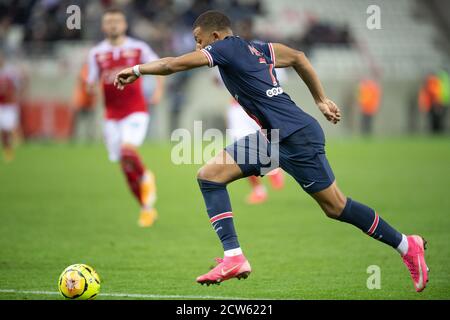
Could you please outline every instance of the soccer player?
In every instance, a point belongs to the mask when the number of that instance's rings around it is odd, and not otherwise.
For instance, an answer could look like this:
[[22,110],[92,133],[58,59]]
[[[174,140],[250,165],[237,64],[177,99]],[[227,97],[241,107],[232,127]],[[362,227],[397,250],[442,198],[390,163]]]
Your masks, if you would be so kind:
[[6,163],[11,162],[14,158],[14,148],[13,144],[14,130],[16,130],[19,122],[19,101],[25,89],[24,82],[21,76],[21,70],[10,64],[7,64],[3,54],[0,50],[0,127],[1,141],[3,152],[3,158]]
[[[145,138],[149,121],[149,115],[141,81],[137,81],[123,91],[115,90],[113,83],[115,74],[123,68],[137,64],[157,60],[157,56],[148,45],[141,41],[126,36],[127,24],[124,13],[117,9],[107,9],[102,18],[102,29],[107,38],[90,50],[88,60],[88,83],[92,86],[100,79],[103,88],[105,107],[104,136],[109,155],[109,159],[114,162],[120,161],[121,167],[130,188],[141,206],[141,211],[138,223],[143,227],[151,226],[157,217],[157,212],[154,206],[156,199],[156,188],[154,174],[145,167],[138,152],[138,148],[143,142]],[[160,97],[162,88],[162,81],[157,76],[157,87],[154,95]],[[151,103],[157,104],[158,100]]]
[[85,126],[86,136],[86,141],[91,142],[94,140],[95,134],[95,118],[96,94],[91,89],[87,82],[88,72],[88,64],[84,62],[78,75],[73,94],[72,103],[74,110],[72,134],[72,140],[79,139],[79,134],[82,130],[80,129]]
[[[406,236],[395,229],[379,216],[375,210],[344,195],[338,186],[325,154],[325,138],[319,123],[297,106],[279,85],[274,67],[293,67],[308,87],[317,106],[328,121],[337,124],[341,118],[341,112],[334,102],[328,98],[312,66],[303,53],[282,44],[245,41],[232,33],[230,20],[223,14],[216,11],[207,11],[198,17],[193,26],[194,39],[202,49],[179,57],[169,57],[123,70],[116,77],[114,83],[119,90],[137,80],[141,74],[166,75],[203,66],[218,66],[224,83],[231,94],[267,131],[267,138],[260,133],[255,133],[227,147],[200,169],[197,177],[211,223],[224,247],[224,259],[217,259],[218,265],[207,273],[198,277],[197,283],[216,284],[231,278],[245,278],[251,273],[251,268],[240,247],[233,222],[233,215],[226,185],[232,181],[252,175],[260,175],[264,170],[263,161],[241,161],[243,153],[248,160],[256,154],[263,160],[276,142],[278,149],[279,163],[282,169],[295,178],[300,185],[319,205],[328,217],[352,224],[375,239],[389,245],[399,252],[411,275],[416,291],[423,291],[428,279],[428,270],[424,257],[425,242],[422,237],[415,235]],[[277,141],[275,131],[271,129],[279,129]],[[250,143],[257,140],[266,144]],[[270,154],[271,159],[277,160]]]

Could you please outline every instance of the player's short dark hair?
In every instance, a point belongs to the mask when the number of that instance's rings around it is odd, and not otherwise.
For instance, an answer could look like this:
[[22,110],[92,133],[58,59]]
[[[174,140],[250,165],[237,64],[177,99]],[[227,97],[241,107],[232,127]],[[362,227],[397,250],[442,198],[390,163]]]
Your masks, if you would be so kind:
[[215,30],[220,31],[228,29],[231,29],[231,21],[226,15],[221,12],[213,10],[211,10],[203,13],[196,19],[193,25],[193,29],[200,27],[205,30]]
[[104,9],[103,15],[110,14],[121,14],[125,16],[125,12],[121,9],[117,7],[110,7],[105,10]]

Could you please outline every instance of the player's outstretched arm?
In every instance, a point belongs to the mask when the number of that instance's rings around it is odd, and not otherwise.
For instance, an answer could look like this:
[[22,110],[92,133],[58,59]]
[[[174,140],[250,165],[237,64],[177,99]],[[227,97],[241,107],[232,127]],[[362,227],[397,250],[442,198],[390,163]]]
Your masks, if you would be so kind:
[[149,63],[134,66],[134,67],[127,68],[119,72],[116,76],[114,82],[115,87],[122,91],[126,84],[132,83],[141,75],[159,75],[163,76],[172,74],[178,72],[209,65],[209,62],[206,56],[200,51],[196,51],[177,57],[168,57],[156,60]]
[[280,68],[289,67],[293,67],[305,83],[312,95],[316,104],[327,120],[335,124],[340,121],[341,117],[340,110],[334,102],[326,97],[323,87],[311,64],[303,52],[291,48],[285,45],[278,43],[274,43],[273,45],[276,61],[275,67]]

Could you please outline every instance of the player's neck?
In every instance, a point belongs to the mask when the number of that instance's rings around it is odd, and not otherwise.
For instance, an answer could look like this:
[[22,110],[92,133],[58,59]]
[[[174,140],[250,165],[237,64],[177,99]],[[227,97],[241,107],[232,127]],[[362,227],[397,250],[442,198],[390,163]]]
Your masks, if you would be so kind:
[[107,41],[113,46],[118,46],[122,45],[125,41],[126,40],[126,36],[124,34],[123,36],[113,37],[107,38]]
[[222,40],[226,38],[226,37],[233,36],[233,32],[231,30],[229,31],[225,31],[220,33],[220,40]]

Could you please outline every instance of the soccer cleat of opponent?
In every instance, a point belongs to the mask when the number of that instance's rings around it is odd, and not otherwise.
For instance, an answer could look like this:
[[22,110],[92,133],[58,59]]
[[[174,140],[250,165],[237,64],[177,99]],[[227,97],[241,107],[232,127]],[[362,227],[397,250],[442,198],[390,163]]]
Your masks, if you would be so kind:
[[156,200],[156,184],[154,175],[150,170],[146,170],[140,182],[139,188],[140,190],[140,199],[142,206],[140,215],[138,223],[140,227],[148,227],[152,226],[158,217],[157,211],[154,207]]
[[[218,11],[207,11],[198,17],[193,26],[193,32],[198,50],[179,57],[169,57],[123,70],[115,76],[114,85],[120,90],[137,79],[141,74],[166,75],[207,65],[211,67],[218,66],[223,82],[231,94],[251,117],[267,131],[251,134],[225,148],[199,170],[197,178],[205,203],[210,222],[221,242],[224,250],[224,257],[214,269],[196,279],[200,283],[217,283],[233,278],[243,278],[249,275],[251,268],[242,252],[235,229],[230,199],[226,188],[228,183],[245,177],[263,175],[279,166],[296,180],[303,190],[313,198],[328,217],[353,225],[371,237],[390,246],[399,252],[410,273],[417,291],[423,290],[429,277],[424,257],[424,243],[419,236],[407,236],[399,232],[382,219],[375,210],[344,195],[338,186],[334,175],[325,153],[325,137],[319,122],[297,106],[279,84],[275,68],[292,67],[307,86],[318,108],[329,122],[336,124],[341,120],[341,112],[335,103],[327,97],[321,83],[309,61],[303,53],[278,43],[268,43],[256,41],[246,41],[232,34],[230,19]],[[270,166],[262,160],[270,157]],[[247,159],[258,159],[251,162]]]

